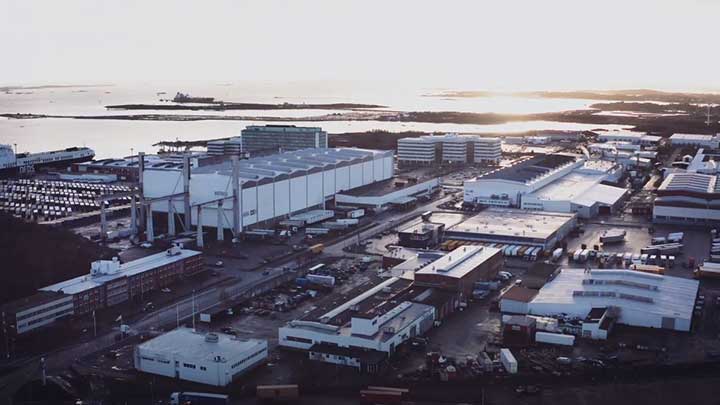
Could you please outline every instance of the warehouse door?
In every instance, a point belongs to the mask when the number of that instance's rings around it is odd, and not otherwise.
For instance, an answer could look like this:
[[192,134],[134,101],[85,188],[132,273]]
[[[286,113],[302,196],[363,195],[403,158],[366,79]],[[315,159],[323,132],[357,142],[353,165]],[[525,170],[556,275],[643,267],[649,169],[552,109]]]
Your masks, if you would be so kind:
[[662,328],[674,330],[675,328],[675,318],[665,317],[663,317],[662,320]]

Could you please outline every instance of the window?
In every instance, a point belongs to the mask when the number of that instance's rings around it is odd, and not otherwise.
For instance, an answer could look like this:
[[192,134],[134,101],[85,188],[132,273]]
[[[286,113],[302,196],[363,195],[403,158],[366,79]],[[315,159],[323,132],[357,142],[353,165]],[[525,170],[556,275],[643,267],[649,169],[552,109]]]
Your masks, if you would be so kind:
[[183,366],[186,368],[196,369],[196,365],[188,363],[183,363]]
[[200,366],[200,370],[202,371],[206,371],[207,370],[205,366]]
[[312,344],[313,343],[312,339],[303,338],[291,336],[287,336],[286,339],[286,340],[291,341],[308,344]]

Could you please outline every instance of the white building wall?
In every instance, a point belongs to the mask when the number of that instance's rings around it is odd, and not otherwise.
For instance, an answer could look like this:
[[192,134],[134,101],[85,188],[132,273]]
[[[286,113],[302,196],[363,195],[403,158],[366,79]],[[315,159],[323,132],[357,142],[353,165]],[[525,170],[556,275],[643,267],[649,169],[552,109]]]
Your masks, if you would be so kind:
[[274,187],[275,193],[275,212],[277,216],[288,215],[290,211],[289,212],[289,207],[290,202],[289,197],[289,180],[285,179],[276,182]]
[[355,164],[350,166],[350,189],[359,187],[363,185],[362,176],[362,164]]
[[374,161],[370,161],[366,162],[363,162],[363,184],[370,184],[374,182],[375,181],[374,176]]
[[339,192],[350,189],[350,177],[349,173],[350,167],[346,166],[342,167],[336,169],[336,192]]
[[317,205],[322,204],[323,198],[323,173],[313,173],[308,176],[308,187],[307,202],[307,206],[313,206]]
[[485,180],[480,179],[472,181],[466,181],[464,184],[464,201],[469,202],[474,202],[479,198],[488,198],[492,195],[498,195],[507,194],[511,205],[516,206],[519,204],[519,194],[523,194],[529,192],[530,188],[526,185],[522,183],[515,182],[499,179],[491,179]]
[[[356,187],[391,178],[394,174],[393,157],[389,156],[377,157],[372,161],[358,163],[336,169],[328,169],[323,172],[278,181],[260,186],[258,192],[255,187],[245,186],[241,193],[240,207],[243,213],[241,224],[243,228],[268,220],[323,204],[323,188],[325,197],[331,197],[337,193]],[[190,201],[191,205],[214,200],[224,195],[232,196],[231,176],[215,173],[196,173],[191,176],[190,185],[191,193]],[[183,193],[182,172],[175,170],[145,170],[145,198],[154,198]],[[202,221],[204,226],[216,226],[217,220],[215,204],[202,208]],[[228,199],[222,203],[226,218],[225,229],[232,229],[232,201]],[[168,204],[165,200],[153,204],[152,209],[157,212],[167,212]],[[181,214],[184,209],[183,201],[181,198],[174,200],[174,210]],[[193,208],[192,224],[197,225],[197,208]]]
[[[257,187],[258,201],[258,220],[262,221],[270,219],[274,217],[274,205],[273,184],[265,184]],[[232,217],[229,217],[229,220],[232,221]],[[233,204],[230,200],[228,203]]]
[[[435,319],[435,310],[431,306],[426,312],[405,327],[401,330],[397,331],[393,337],[382,342],[378,340],[368,338],[358,335],[346,335],[337,333],[325,332],[319,330],[302,327],[295,327],[285,326],[278,329],[278,345],[297,349],[308,350],[313,344],[320,343],[325,343],[336,344],[341,347],[346,347],[355,346],[389,353],[391,347],[396,348],[403,342],[411,338],[410,329],[416,330],[418,336],[422,334],[421,325],[425,322]],[[307,339],[313,341],[308,343],[299,342],[288,339],[288,337]]]
[[528,303],[526,302],[519,301],[507,299],[500,299],[500,309],[502,313],[521,314],[528,314]]
[[137,370],[147,373],[159,375],[216,386],[227,386],[233,379],[260,364],[267,358],[267,342],[260,342],[260,344],[245,352],[236,356],[228,357],[219,362],[207,360],[201,361],[187,357],[181,352],[161,352],[143,349],[141,345],[134,349],[134,366]]
[[394,162],[392,156],[388,156],[390,157],[386,157],[382,158],[384,167],[383,174],[381,179],[376,179],[377,181],[381,180],[388,179],[394,176]]
[[[16,313],[16,317],[20,318],[30,313],[37,313],[32,316],[29,316],[16,322],[17,334],[22,334],[49,324],[62,317],[72,315],[74,312],[73,296],[67,296],[57,300],[22,311]],[[57,307],[49,309],[57,304]]]
[[683,207],[661,206],[654,206],[653,213],[654,218],[659,219],[658,217],[673,217],[669,220],[688,219],[699,222],[712,221],[720,221],[720,209],[706,209]]

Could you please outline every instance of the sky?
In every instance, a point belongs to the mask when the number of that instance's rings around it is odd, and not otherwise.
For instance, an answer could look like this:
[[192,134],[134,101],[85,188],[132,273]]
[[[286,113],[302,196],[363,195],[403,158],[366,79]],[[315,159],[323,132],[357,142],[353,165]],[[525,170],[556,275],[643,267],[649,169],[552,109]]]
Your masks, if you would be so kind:
[[0,85],[164,81],[250,81],[343,80],[404,82],[427,86],[445,86],[459,89],[532,90],[631,88],[720,91],[720,53],[717,48],[720,0],[610,0],[596,1],[560,0],[438,1],[400,0],[212,1],[0,0]]

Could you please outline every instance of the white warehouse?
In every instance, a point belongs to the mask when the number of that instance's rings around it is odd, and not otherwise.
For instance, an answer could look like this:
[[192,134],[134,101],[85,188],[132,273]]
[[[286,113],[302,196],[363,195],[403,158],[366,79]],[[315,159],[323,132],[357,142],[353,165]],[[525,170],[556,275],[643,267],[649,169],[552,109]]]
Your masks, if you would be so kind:
[[[239,228],[241,232],[250,226],[267,221],[271,221],[315,207],[323,207],[326,201],[334,199],[338,193],[392,178],[394,174],[393,152],[344,148],[318,148],[301,150],[240,161],[238,165],[239,190]],[[233,195],[233,169],[230,161],[192,168],[189,183],[190,205],[210,202]],[[152,167],[144,171],[144,198],[158,198],[183,192],[182,171],[178,168]],[[202,224],[215,226],[221,217],[223,229],[233,229],[232,200],[228,199],[223,204],[218,216],[218,203],[211,203],[202,207]],[[168,213],[169,206],[166,200],[152,204],[152,211]],[[183,212],[183,199],[176,199],[172,207],[175,212]],[[191,216],[193,226],[197,224],[197,211],[194,207]]]
[[464,202],[497,207],[519,207],[523,209],[572,213],[577,213],[579,217],[590,218],[602,213],[610,213],[627,194],[625,189],[608,185],[602,183],[619,181],[624,171],[623,166],[610,161],[596,160],[588,160],[584,157],[572,155],[556,154],[552,155],[537,155],[485,174],[464,184]]
[[238,377],[264,362],[268,355],[267,340],[243,339],[229,335],[217,333],[200,333],[188,328],[179,328],[140,344],[134,349],[134,365],[136,369],[143,372],[216,386],[226,386]]
[[562,269],[557,276],[542,287],[537,295],[527,304],[528,314],[546,316],[566,314],[584,319],[593,308],[612,307],[617,311],[617,323],[633,326],[659,328],[689,332],[699,285],[697,280],[651,274],[632,270],[604,270]]

